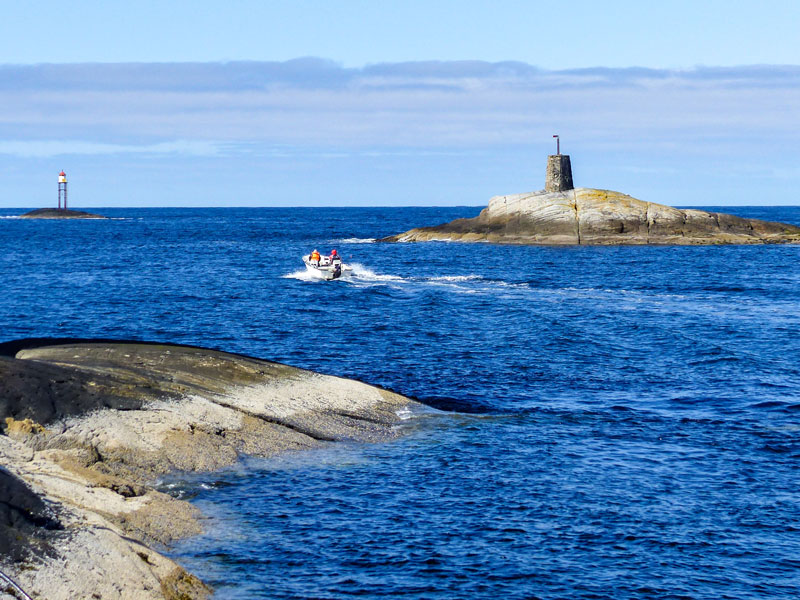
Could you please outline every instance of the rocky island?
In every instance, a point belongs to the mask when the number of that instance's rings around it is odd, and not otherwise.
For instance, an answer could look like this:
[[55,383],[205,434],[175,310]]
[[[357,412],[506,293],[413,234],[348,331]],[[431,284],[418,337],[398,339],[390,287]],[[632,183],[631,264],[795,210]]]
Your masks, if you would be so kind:
[[548,245],[639,245],[652,244],[669,245],[800,243],[800,226],[742,218],[728,214],[689,209],[678,209],[665,205],[642,201],[619,192],[589,188],[573,188],[569,155],[554,155],[549,157],[545,191],[491,197],[488,207],[475,218],[455,220],[438,226],[418,228],[380,240],[389,242],[436,241],[487,242],[509,244]]
[[[101,340],[31,339],[0,343],[0,569],[30,595],[51,600],[85,598],[146,600],[206,598],[210,592],[206,585],[160,552],[173,540],[201,532],[199,513],[188,503],[158,491],[153,485],[158,477],[175,471],[208,471],[232,464],[242,455],[267,456],[286,451],[312,448],[341,440],[380,441],[396,436],[401,413],[418,404],[400,395],[365,384],[245,356],[189,346]],[[0,598],[4,587],[0,576]]]
[[20,215],[20,218],[33,219],[104,219],[107,217],[87,212],[68,209],[40,208]]

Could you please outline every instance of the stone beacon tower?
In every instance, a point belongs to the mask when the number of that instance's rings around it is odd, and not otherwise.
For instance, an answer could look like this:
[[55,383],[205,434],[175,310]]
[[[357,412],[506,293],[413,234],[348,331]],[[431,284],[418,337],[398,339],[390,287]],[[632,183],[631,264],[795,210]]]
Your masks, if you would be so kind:
[[560,152],[560,139],[558,135],[554,135],[557,141],[557,154],[548,156],[545,187],[545,192],[561,192],[570,190],[574,188],[571,167],[570,159],[569,155],[562,155]]

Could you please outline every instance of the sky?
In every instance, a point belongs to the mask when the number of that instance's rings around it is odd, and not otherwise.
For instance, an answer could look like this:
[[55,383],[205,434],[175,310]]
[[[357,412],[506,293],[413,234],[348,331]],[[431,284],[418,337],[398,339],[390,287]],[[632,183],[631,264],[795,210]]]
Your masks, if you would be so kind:
[[546,156],[554,151],[553,134],[561,135],[562,151],[571,155],[576,185],[618,190],[645,200],[681,206],[799,204],[800,154],[800,3],[778,2],[547,2],[355,1],[207,1],[26,3],[3,1],[0,28],[0,208],[55,205],[57,172],[68,172],[72,207],[132,206],[485,205],[492,195],[541,190]]

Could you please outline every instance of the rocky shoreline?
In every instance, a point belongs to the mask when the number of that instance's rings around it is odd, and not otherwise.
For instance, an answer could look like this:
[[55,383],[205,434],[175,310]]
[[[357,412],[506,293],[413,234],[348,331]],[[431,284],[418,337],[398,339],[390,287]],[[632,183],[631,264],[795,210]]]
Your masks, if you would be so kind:
[[690,209],[679,209],[664,205],[642,201],[618,192],[588,188],[577,188],[564,191],[526,193],[493,197],[486,208],[475,218],[455,220],[438,226],[417,228],[380,240],[388,242],[451,241],[536,245],[687,245],[800,243],[800,226],[741,218],[733,215]]
[[204,583],[161,553],[172,540],[201,533],[200,516],[191,504],[155,490],[152,483],[160,476],[175,471],[209,471],[235,463],[241,455],[272,456],[281,452],[313,448],[340,440],[381,441],[397,436],[401,411],[419,405],[410,399],[373,386],[245,356],[189,346],[103,340],[28,339],[0,344],[0,570],[13,578],[30,595],[54,600],[78,598],[173,599],[206,598],[210,592]]

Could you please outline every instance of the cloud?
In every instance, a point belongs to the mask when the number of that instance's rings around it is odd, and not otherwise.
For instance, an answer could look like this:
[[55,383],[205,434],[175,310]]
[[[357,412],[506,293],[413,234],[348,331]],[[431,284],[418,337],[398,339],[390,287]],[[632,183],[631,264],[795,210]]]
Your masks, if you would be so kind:
[[207,142],[182,140],[146,145],[129,145],[111,144],[80,141],[50,140],[29,141],[21,140],[0,141],[0,154],[12,155],[27,158],[45,158],[68,155],[142,154],[157,155],[169,154],[191,156],[214,156],[220,154],[220,148],[215,144]]
[[580,69],[546,70],[524,63],[511,61],[493,63],[481,61],[430,61],[374,64],[359,68],[345,68],[330,60],[306,57],[282,62],[237,61],[221,63],[97,63],[18,65],[0,65],[0,91],[42,90],[117,91],[138,92],[155,91],[196,92],[200,91],[233,92],[289,87],[304,89],[343,89],[349,87],[373,87],[378,81],[390,86],[412,83],[424,88],[432,83],[444,83],[453,88],[462,88],[470,82],[507,83],[519,87],[546,89],[565,86],[634,86],[656,82],[712,82],[727,87],[772,85],[800,87],[800,65],[752,65],[736,67],[713,67],[699,66],[693,69],[670,70],[638,67],[618,68],[593,67]]
[[369,65],[355,70],[313,57],[283,62],[74,64],[66,65],[0,66],[0,141],[0,152],[25,156],[50,156],[63,153],[138,153],[160,155],[167,153],[212,156],[236,153],[244,146],[260,147],[263,153],[274,147],[332,148],[348,152],[394,152],[404,148],[432,150],[525,146],[560,132],[567,144],[598,149],[651,152],[728,153],[775,144],[789,149],[800,143],[800,66],[698,67],[690,70],[624,69],[599,68],[550,71],[519,62],[437,61]]

